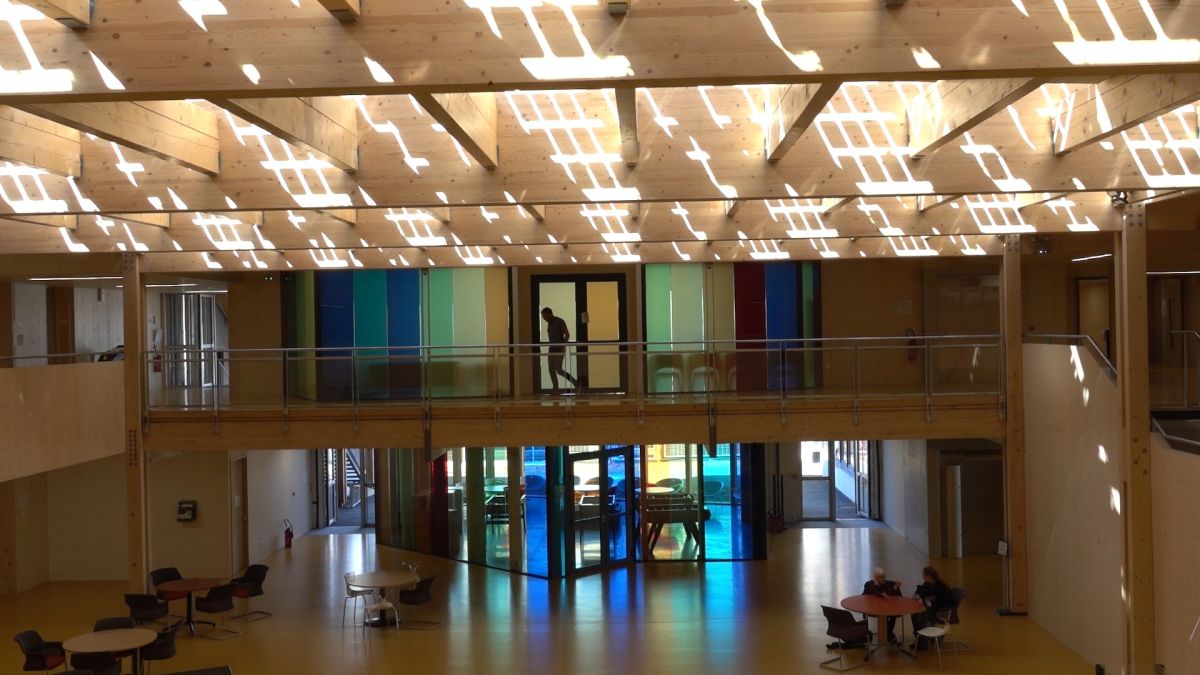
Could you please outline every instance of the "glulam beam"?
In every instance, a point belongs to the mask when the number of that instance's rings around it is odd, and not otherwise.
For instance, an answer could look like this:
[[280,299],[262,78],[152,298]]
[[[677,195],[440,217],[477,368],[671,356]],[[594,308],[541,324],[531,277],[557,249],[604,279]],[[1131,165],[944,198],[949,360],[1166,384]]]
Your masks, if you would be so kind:
[[838,83],[827,83],[808,83],[789,85],[778,85],[771,88],[767,106],[769,121],[764,139],[766,159],[771,163],[779,162],[812,124],[838,90]]
[[335,18],[344,23],[354,22],[358,20],[361,14],[361,0],[318,0],[322,6],[330,12]]
[[223,109],[279,138],[312,152],[316,156],[345,171],[352,172],[358,170],[358,140],[356,107],[353,100],[339,97],[305,97],[301,98],[240,99],[212,99],[212,103]]
[[103,102],[34,104],[21,107],[28,113],[208,175],[216,175],[219,171],[219,155],[220,147],[217,117],[210,111],[183,101],[146,101],[142,102]]
[[637,93],[636,88],[626,87],[615,89],[616,106],[621,138],[621,155],[626,167],[633,167],[637,165],[640,155],[640,146],[638,138]]
[[81,168],[80,134],[77,130],[49,121],[15,108],[0,105],[0,159],[43,169],[57,175],[79,177]]
[[472,93],[413,94],[417,101],[480,165],[489,170],[497,168],[498,162],[498,110],[495,95],[489,92],[470,92]]
[[81,29],[89,27],[91,20],[91,13],[93,0],[15,0],[16,3],[25,5],[34,8],[49,18],[53,19],[72,29]]
[[[1166,74],[1120,76],[1107,79],[1086,89],[1086,94],[1077,97],[1070,112],[1062,116],[1066,129],[1056,124],[1054,142],[1055,154],[1062,156],[1118,135],[1122,132],[1200,100],[1200,73],[1172,73]],[[1195,114],[1193,110],[1192,124],[1195,133]]]
[[[517,2],[450,2],[439,0],[369,3],[350,34],[317,2],[225,2],[229,17],[206,17],[206,31],[182,15],[178,2],[108,1],[97,2],[106,28],[65,35],[28,21],[22,23],[38,60],[74,75],[68,88],[61,79],[0,92],[0,100],[83,100],[104,95],[131,100],[171,97],[222,98],[245,96],[250,87],[237,56],[250,54],[262,78],[253,88],[256,96],[296,96],[377,93],[599,88],[691,86],[793,81],[808,77],[849,81],[927,80],[936,74],[913,59],[913,48],[924,48],[935,56],[943,77],[1046,77],[1056,80],[1154,67],[1177,73],[1195,69],[1195,40],[1200,39],[1200,7],[1193,3],[1108,1],[1125,40],[1118,40],[1095,7],[1064,17],[1054,3],[991,3],[982,22],[978,4],[953,0],[925,0],[885,13],[880,2],[776,0],[751,4],[719,0],[646,4],[614,22],[605,3],[579,3],[534,9],[532,20]],[[19,40],[0,39],[0,63],[24,69],[27,59]],[[99,54],[126,89],[110,90],[91,59]],[[1164,26],[1169,42],[1149,35],[1142,5]],[[364,56],[381,66],[384,72],[369,68]],[[1072,20],[1080,38],[1072,39]],[[135,38],[153,32],[154,40]]]
[[922,158],[949,144],[980,124],[1043,85],[1043,80],[1024,78],[1004,78],[954,81],[940,81],[927,87],[925,95],[913,100],[907,110],[909,142],[914,158]]

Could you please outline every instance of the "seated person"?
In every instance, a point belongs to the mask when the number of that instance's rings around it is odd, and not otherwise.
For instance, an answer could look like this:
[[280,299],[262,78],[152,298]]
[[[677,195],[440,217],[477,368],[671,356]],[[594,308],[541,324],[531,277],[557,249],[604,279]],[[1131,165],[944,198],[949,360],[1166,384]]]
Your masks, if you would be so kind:
[[120,361],[125,360],[124,345],[118,345],[109,351],[102,353],[98,356],[97,361],[101,362]]
[[[901,596],[900,583],[886,578],[885,570],[881,567],[876,567],[873,572],[873,577],[864,584],[862,595],[886,596]],[[887,617],[888,642],[896,642],[894,631],[896,617]]]
[[[951,589],[942,579],[936,569],[926,566],[923,570],[923,583],[917,588],[915,596],[921,600],[925,607],[924,611],[911,616],[914,634],[921,629],[937,623],[937,614],[941,611],[955,608],[955,600]],[[919,651],[927,649],[928,645],[925,640],[918,637],[913,647]]]

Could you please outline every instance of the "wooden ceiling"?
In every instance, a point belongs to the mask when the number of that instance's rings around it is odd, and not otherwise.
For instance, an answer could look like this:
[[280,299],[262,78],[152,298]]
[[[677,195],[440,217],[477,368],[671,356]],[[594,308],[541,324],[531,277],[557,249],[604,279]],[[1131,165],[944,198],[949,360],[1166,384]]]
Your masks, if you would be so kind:
[[827,0],[409,0],[399,3],[326,0],[0,0],[0,255],[82,256],[137,251],[161,271],[760,260],[998,254],[1001,235],[1112,230],[1119,221],[1109,193],[1130,201],[1171,199],[1199,188],[1200,0]]

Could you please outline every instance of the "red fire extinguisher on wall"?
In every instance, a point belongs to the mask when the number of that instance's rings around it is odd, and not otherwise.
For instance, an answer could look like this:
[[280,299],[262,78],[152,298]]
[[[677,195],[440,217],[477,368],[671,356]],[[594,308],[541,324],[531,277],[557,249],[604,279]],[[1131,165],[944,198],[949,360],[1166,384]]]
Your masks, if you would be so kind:
[[285,548],[291,548],[292,546],[294,535],[293,526],[289,519],[285,519],[284,522],[285,527],[284,532],[284,540]]

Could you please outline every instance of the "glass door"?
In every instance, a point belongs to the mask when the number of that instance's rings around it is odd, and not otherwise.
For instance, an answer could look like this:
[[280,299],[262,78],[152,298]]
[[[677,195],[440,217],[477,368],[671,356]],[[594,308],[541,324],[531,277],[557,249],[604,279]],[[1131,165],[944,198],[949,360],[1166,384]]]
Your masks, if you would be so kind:
[[805,441],[800,444],[801,490],[802,520],[833,520],[835,512],[835,491],[832,468],[833,454],[830,449],[831,443],[824,441]]
[[566,515],[566,570],[568,576],[590,573],[627,564],[632,558],[633,509],[629,508],[632,498],[634,460],[631,446],[602,449],[596,446],[575,446],[568,449],[566,465],[568,507]]
[[603,274],[598,275],[551,275],[535,276],[532,281],[533,333],[541,344],[550,344],[549,322],[542,314],[546,308],[565,323],[569,335],[568,344],[561,348],[543,347],[544,358],[535,360],[534,381],[539,395],[556,392],[574,393],[572,379],[579,381],[579,391],[610,393],[624,392],[627,387],[626,358],[620,354],[619,343],[627,340],[627,324],[624,310],[625,274]]

